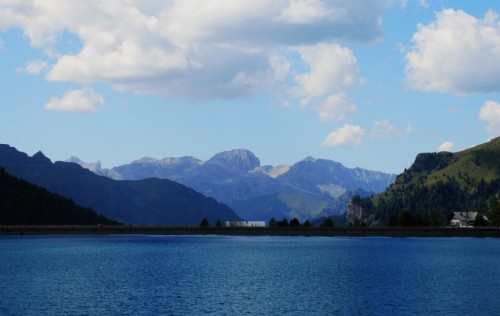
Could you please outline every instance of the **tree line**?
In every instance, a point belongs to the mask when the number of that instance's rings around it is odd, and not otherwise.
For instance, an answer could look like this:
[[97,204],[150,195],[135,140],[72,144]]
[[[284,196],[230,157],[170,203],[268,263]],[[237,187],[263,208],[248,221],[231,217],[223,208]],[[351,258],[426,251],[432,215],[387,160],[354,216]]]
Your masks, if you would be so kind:
[[[272,217],[269,221],[267,225],[268,228],[300,228],[298,227],[308,228],[317,226],[327,228],[335,227],[335,223],[332,217],[326,217],[320,220],[318,226],[316,223],[312,223],[307,218],[302,224],[298,219],[294,217],[289,221],[286,217],[279,221]],[[200,223],[200,227],[209,227],[211,226],[207,218],[205,216]],[[221,227],[223,226],[220,220],[218,219],[215,224],[215,227]]]

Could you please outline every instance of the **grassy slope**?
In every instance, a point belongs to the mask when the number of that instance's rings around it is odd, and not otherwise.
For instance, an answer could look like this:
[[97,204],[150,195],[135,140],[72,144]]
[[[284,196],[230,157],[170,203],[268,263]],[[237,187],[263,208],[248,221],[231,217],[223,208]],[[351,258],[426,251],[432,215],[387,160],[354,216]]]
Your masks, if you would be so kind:
[[[483,180],[487,182],[500,178],[500,137],[487,143],[456,153],[453,162],[445,168],[436,172],[435,176],[448,177],[446,176],[455,177],[464,187],[467,186],[465,174],[466,175],[477,183]],[[429,184],[433,184],[432,177],[429,180]]]
[[483,180],[489,182],[500,178],[500,137],[488,142],[456,153],[440,153],[422,154],[418,155],[413,165],[397,178],[396,183],[385,192],[378,195],[375,200],[382,195],[391,195],[408,185],[419,182],[429,187],[440,181],[446,182],[450,179],[456,180],[462,188],[470,191],[474,189],[474,185]]
[[[482,182],[487,183],[500,180],[500,137],[488,142],[459,152],[453,153],[444,152],[438,153],[426,153],[417,155],[415,161],[410,168],[398,176],[396,182],[392,185],[384,192],[373,197],[372,199],[373,205],[378,209],[381,205],[383,199],[384,203],[398,200],[403,204],[398,204],[393,211],[400,210],[407,210],[412,213],[416,213],[411,204],[406,203],[408,197],[413,195],[418,187],[425,187],[429,189],[429,194],[440,195],[434,191],[439,184],[453,182],[458,184],[461,191],[466,192],[472,196],[477,192],[478,185]],[[485,196],[484,195],[474,202],[496,199],[495,196]],[[431,207],[439,206],[439,201],[431,199]],[[465,209],[476,208],[477,204],[462,207]],[[444,207],[449,211],[454,211],[455,208]],[[498,190],[495,190],[489,194],[498,194]],[[378,211],[379,216],[383,216],[384,212]],[[450,197],[446,195],[440,197],[445,199]],[[421,199],[426,200],[426,196]]]

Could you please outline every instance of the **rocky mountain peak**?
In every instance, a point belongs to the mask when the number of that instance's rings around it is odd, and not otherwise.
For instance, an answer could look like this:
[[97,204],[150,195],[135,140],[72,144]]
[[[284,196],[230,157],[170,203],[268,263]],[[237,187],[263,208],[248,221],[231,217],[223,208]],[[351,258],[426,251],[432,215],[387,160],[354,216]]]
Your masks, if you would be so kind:
[[323,170],[323,172],[330,172],[334,171],[338,169],[346,169],[341,163],[331,160],[323,159],[319,159],[309,156],[300,161],[292,166],[291,168],[295,170],[299,169],[304,171],[309,170],[314,172],[318,172],[319,170]]
[[184,157],[168,157],[161,159],[157,159],[149,157],[144,157],[138,160],[134,160],[131,164],[147,165],[153,165],[170,167],[182,165],[198,165],[202,163],[201,160],[191,156],[186,156]]
[[144,157],[133,161],[132,164],[153,164],[158,162],[158,160],[154,158],[148,157]]
[[302,162],[311,162],[313,163],[317,161],[317,159],[311,156],[308,156],[301,161]]
[[184,156],[182,157],[169,157],[159,160],[159,163],[164,166],[179,166],[183,165],[190,166],[194,166],[199,165],[203,163],[202,161],[192,156]]
[[41,151],[39,151],[32,156],[32,157],[34,161],[36,161],[40,163],[47,163],[51,164],[52,163],[50,159],[45,156]]
[[260,160],[253,153],[248,150],[242,149],[233,149],[235,150],[225,151],[217,154],[207,161],[206,164],[214,164],[219,165],[223,167],[228,168],[235,170],[247,172],[252,170],[260,166]]
[[75,156],[71,156],[70,158],[65,161],[77,164],[84,168],[89,170],[95,173],[99,173],[102,169],[101,163],[102,162],[98,161],[91,163],[89,163],[85,162],[79,158]]

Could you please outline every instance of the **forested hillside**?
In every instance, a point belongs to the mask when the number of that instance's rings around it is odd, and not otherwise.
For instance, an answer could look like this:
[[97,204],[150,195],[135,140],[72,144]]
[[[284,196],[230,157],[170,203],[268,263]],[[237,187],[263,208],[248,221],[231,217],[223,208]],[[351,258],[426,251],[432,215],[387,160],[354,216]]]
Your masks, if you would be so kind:
[[103,224],[110,225],[118,223],[103,216],[96,214],[93,210],[76,205],[72,200],[50,192],[45,189],[9,175],[3,168],[0,168],[0,225],[90,225]]
[[456,153],[443,152],[418,154],[412,166],[397,177],[396,182],[384,192],[375,196],[363,199],[357,196],[352,200],[352,204],[362,209],[362,216],[359,222],[371,226],[397,225],[408,226],[437,226],[447,224],[454,212],[462,212],[475,211],[480,212],[492,218],[500,200],[500,138],[496,138],[484,144]]

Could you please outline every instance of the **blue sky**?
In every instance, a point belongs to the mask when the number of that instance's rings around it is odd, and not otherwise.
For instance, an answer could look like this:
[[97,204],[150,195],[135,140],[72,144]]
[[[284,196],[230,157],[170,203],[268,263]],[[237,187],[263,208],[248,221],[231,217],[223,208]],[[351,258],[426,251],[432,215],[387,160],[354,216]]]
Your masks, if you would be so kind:
[[157,158],[191,156],[205,160],[221,151],[244,147],[255,153],[264,165],[292,164],[308,156],[335,160],[347,166],[398,173],[409,167],[419,152],[460,151],[500,135],[500,6],[497,1],[295,0],[257,1],[189,0],[145,1],[35,1],[11,0],[0,3],[0,141],[31,155],[40,150],[53,160],[64,160],[74,155],[88,162],[101,160],[104,167],[120,165],[145,156]]

